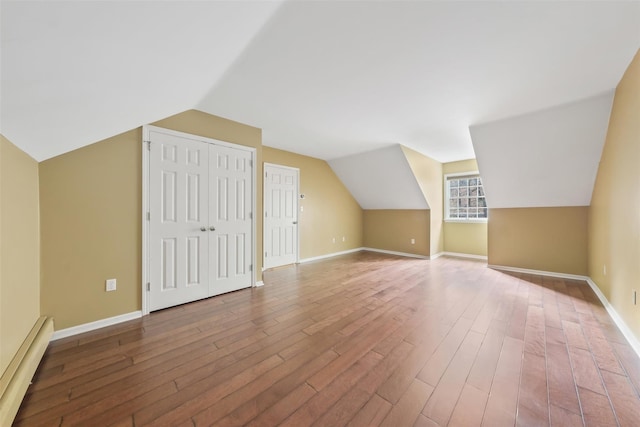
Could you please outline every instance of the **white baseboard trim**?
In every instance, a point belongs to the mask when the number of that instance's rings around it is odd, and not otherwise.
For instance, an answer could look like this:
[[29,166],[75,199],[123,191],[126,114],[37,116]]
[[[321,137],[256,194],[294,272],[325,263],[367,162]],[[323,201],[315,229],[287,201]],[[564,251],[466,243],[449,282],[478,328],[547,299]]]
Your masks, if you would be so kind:
[[637,355],[640,357],[640,339],[639,341],[625,322],[615,309],[609,302],[597,285],[591,278],[587,278],[587,282],[607,311],[629,343]]
[[367,248],[358,247],[360,248],[356,248],[344,251],[331,253],[323,255],[312,257],[301,259],[300,258],[299,263],[304,263],[331,258],[337,256],[348,254],[352,253],[359,252],[366,249]]
[[257,281],[254,286],[255,287],[260,287],[264,286],[264,282],[262,281]]
[[304,263],[326,259],[338,256],[357,252],[366,251],[375,252],[393,255],[415,258],[422,259],[429,259],[429,257],[421,255],[388,250],[366,247],[361,247],[339,252],[331,253],[319,256],[302,259],[298,263]]
[[54,332],[51,341],[53,341],[71,336],[109,326],[142,317],[142,311],[136,311],[134,312],[128,313],[80,325],[60,330]]
[[436,255],[441,256],[447,256],[459,258],[474,259],[487,261],[488,257],[486,256],[471,254],[452,252],[442,252]]
[[415,258],[422,259],[429,259],[429,257],[427,256],[415,254],[386,250],[374,248],[364,247],[361,250],[381,253],[400,256]]
[[434,254],[429,256],[428,259],[430,260],[434,260],[441,257],[445,255],[447,253],[441,252]]
[[568,279],[584,281],[588,281],[590,277],[579,275],[545,271],[513,267],[496,265],[488,265],[488,267],[493,269],[502,271],[513,272],[536,275]]

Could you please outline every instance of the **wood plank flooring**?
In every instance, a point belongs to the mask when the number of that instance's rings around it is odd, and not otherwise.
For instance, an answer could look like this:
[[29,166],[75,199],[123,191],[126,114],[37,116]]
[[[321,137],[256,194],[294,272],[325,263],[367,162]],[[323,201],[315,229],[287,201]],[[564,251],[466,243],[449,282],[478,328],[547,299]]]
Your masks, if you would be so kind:
[[588,286],[584,283],[546,277],[500,273],[479,262],[448,258],[429,261],[362,252],[317,262],[265,271],[265,285],[157,312],[138,320],[51,342],[14,423],[18,426],[308,426],[581,426],[640,426],[640,361]]

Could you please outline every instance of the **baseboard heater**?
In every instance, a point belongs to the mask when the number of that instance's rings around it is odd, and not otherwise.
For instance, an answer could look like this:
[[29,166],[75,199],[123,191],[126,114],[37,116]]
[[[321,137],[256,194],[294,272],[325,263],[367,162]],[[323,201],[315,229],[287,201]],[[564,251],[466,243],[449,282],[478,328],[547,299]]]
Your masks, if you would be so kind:
[[53,318],[44,316],[39,318],[5,371],[0,378],[0,426],[7,426],[11,425],[15,417],[29,385],[44,354],[53,333]]

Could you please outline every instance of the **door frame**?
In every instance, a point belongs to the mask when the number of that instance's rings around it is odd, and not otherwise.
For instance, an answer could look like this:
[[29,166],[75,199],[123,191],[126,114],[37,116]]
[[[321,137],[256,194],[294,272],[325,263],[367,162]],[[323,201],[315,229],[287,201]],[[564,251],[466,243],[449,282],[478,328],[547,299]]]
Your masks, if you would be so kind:
[[142,305],[141,310],[143,316],[149,314],[149,290],[150,266],[149,253],[150,223],[149,219],[150,211],[150,193],[149,189],[150,183],[150,132],[154,131],[178,137],[185,138],[216,145],[247,151],[251,153],[252,183],[252,189],[251,200],[252,204],[251,215],[251,243],[252,247],[251,254],[251,287],[256,287],[256,225],[257,217],[256,213],[257,205],[257,150],[253,147],[240,145],[189,133],[172,130],[151,125],[143,125],[142,130],[141,148],[142,152],[142,208],[141,212],[142,232],[142,266],[141,299]]
[[[262,190],[263,204],[263,210],[262,214],[263,224],[263,248],[266,237],[267,230],[264,219],[266,214],[266,203],[264,203],[265,197],[266,180],[264,178],[267,166],[274,167],[296,171],[297,183],[296,181],[297,193],[295,196],[295,206],[297,221],[296,227],[297,231],[296,236],[296,257],[295,264],[300,263],[300,213],[299,209],[300,189],[300,169],[298,168],[267,162],[263,162],[263,186]],[[262,269],[264,272],[266,262],[263,249],[262,255]]]

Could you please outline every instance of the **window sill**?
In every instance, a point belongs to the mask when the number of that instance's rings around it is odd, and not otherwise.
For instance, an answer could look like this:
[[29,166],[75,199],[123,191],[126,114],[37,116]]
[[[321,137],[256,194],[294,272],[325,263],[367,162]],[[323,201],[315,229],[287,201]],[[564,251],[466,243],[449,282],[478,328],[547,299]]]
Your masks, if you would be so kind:
[[487,223],[487,219],[484,218],[480,219],[460,219],[450,218],[446,218],[445,217],[444,222],[457,223],[478,223],[482,224],[483,223]]

